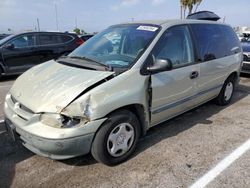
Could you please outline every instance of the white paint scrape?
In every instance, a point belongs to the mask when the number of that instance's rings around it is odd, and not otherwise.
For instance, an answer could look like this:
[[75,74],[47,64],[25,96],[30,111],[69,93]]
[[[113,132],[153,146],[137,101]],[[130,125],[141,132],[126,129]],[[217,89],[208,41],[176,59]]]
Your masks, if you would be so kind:
[[250,149],[250,139],[248,140],[235,150],[228,156],[219,163],[212,169],[203,176],[191,186],[189,187],[192,188],[202,188],[209,184],[212,181],[222,172],[228,167],[236,160],[246,152]]

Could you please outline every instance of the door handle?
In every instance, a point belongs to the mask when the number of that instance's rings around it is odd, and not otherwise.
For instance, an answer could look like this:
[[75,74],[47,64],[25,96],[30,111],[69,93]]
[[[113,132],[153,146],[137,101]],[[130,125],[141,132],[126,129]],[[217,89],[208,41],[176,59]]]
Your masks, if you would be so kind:
[[190,79],[194,79],[198,77],[199,76],[199,72],[197,71],[193,71],[192,73],[191,71],[190,78]]

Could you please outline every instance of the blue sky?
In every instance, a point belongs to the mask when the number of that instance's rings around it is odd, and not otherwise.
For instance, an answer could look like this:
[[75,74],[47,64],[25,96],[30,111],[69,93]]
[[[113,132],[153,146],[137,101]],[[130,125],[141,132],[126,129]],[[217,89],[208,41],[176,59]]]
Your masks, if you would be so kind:
[[[14,31],[18,32],[23,30],[34,29],[36,25],[36,19],[39,18],[41,30],[56,30],[55,8],[55,4],[57,5],[58,15],[59,30],[64,31],[73,29],[77,23],[78,27],[88,32],[100,31],[110,25],[117,23],[135,20],[162,19],[180,18],[179,0],[98,0],[36,0],[0,0],[0,32],[6,32],[9,27]],[[250,5],[249,0],[203,0],[202,4],[200,5],[199,10],[209,10],[213,11],[222,17],[226,17],[226,22],[233,26],[250,26]]]

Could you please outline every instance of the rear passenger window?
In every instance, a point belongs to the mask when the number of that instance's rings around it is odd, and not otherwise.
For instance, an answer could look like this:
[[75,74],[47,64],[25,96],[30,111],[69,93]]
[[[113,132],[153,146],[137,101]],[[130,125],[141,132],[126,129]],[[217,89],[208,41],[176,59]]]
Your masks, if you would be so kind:
[[40,45],[48,45],[60,43],[58,41],[58,39],[57,35],[44,34],[40,34],[42,35],[39,35],[39,39]]
[[224,57],[228,55],[227,44],[224,38],[223,34],[221,30],[220,25],[204,24],[193,24],[195,25],[191,25],[191,27],[194,33],[196,39],[197,45],[198,50],[200,58],[203,61],[207,61]]
[[166,31],[160,39],[155,49],[154,49],[152,54],[154,55],[156,59],[167,59],[171,60],[172,63],[174,68],[184,66],[186,65],[194,62],[193,49],[193,47],[191,39],[188,28],[188,27],[183,25],[181,26],[176,26],[171,28]]
[[199,55],[199,59],[201,59],[201,61],[207,61],[215,59],[221,58],[240,52],[240,49],[239,42],[234,32],[229,26],[223,25],[201,24],[192,24],[191,27],[195,36]]
[[39,34],[39,39],[40,45],[48,45],[59,44],[66,43],[74,39],[71,36],[67,35],[50,34],[41,34],[40,36]]

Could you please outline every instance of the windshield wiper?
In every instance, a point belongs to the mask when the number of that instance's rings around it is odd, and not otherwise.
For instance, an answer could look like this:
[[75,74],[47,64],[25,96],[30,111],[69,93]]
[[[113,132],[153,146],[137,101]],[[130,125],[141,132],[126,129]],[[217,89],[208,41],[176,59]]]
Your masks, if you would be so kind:
[[74,59],[88,60],[87,61],[95,62],[94,63],[102,66],[106,68],[107,70],[111,71],[114,69],[112,67],[99,62],[91,58],[84,56],[66,56]]

